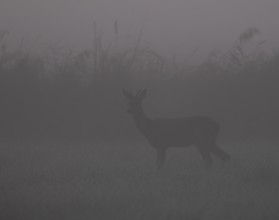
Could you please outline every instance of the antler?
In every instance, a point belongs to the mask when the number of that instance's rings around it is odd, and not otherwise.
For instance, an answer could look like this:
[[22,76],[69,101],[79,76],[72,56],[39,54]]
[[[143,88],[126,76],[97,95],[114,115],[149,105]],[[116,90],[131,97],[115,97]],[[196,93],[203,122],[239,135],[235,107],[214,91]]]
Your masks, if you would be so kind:
[[128,91],[124,89],[122,90],[124,94],[126,97],[131,99],[132,98],[143,98],[146,94],[146,89],[138,90],[136,94],[134,93],[133,92],[131,88],[130,91]]

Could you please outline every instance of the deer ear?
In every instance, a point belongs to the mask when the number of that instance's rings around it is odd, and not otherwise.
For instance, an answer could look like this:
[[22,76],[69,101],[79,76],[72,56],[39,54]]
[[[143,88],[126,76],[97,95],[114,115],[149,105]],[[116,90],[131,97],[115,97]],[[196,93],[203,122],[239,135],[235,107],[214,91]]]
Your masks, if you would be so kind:
[[131,99],[133,98],[133,95],[129,92],[124,89],[122,89],[123,94],[126,98]]

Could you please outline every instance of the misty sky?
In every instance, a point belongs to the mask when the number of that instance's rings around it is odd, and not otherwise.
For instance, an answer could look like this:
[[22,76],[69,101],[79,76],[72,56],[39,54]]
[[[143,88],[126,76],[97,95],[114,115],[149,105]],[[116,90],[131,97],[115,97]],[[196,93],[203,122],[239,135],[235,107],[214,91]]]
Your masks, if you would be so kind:
[[60,40],[66,43],[80,47],[86,47],[92,42],[93,28],[93,21],[96,21],[99,27],[103,29],[104,34],[108,36],[113,33],[113,22],[118,19],[119,27],[119,35],[131,35],[136,37],[143,25],[143,39],[156,48],[160,49],[164,52],[169,51],[187,56],[192,51],[197,48],[200,54],[213,49],[222,49],[231,46],[236,40],[240,33],[249,27],[257,27],[262,33],[261,39],[267,40],[269,46],[278,47],[279,43],[278,15],[279,5],[279,0],[165,0],[1,0],[0,7],[0,29],[9,29],[14,36],[36,39],[39,35],[42,40],[54,42]]

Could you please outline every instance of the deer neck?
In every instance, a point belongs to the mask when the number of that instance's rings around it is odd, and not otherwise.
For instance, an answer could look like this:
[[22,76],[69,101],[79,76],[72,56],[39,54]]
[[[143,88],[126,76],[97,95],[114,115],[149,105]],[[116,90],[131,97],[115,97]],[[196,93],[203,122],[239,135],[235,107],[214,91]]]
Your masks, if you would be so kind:
[[150,121],[150,120],[145,114],[142,108],[139,108],[136,113],[133,114],[133,118],[138,129],[140,131],[143,133],[148,129],[145,128],[147,128]]

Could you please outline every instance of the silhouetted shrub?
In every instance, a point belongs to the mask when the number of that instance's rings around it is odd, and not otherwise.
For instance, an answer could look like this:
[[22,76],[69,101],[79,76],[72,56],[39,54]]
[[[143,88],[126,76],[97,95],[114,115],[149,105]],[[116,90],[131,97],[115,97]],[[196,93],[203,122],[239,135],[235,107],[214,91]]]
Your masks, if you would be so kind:
[[[77,53],[72,52],[51,64],[42,58],[32,56],[21,51],[9,51],[6,46],[1,40],[2,48],[0,55],[0,97],[1,101],[0,118],[0,131],[2,139],[27,138],[77,138],[104,139],[137,137],[136,130],[131,128],[129,123],[130,119],[125,113],[126,106],[121,93],[122,88],[149,88],[149,93],[144,108],[152,116],[166,115],[172,117],[184,115],[203,114],[210,115],[220,122],[223,129],[223,136],[227,138],[259,138],[276,137],[279,130],[279,107],[277,95],[279,91],[279,68],[278,51],[269,56],[264,56],[262,51],[256,51],[250,58],[241,53],[243,44],[240,39],[230,52],[226,53],[216,52],[211,54],[206,62],[196,67],[186,66],[182,68],[179,64],[162,56],[149,48],[137,46],[121,51],[112,51],[99,44],[100,39],[95,42],[97,51],[85,51]],[[51,74],[47,67],[51,67]]]

